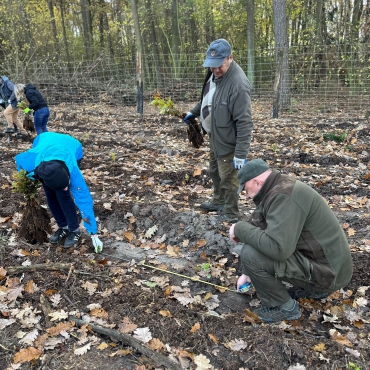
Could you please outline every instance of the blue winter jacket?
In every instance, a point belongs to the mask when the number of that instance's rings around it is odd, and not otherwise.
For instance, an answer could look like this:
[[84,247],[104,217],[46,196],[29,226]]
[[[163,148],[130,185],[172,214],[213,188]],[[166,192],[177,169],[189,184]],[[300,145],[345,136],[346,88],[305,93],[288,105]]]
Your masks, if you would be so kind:
[[0,93],[1,97],[4,101],[8,101],[9,99],[11,102],[12,108],[16,110],[18,103],[15,96],[14,89],[14,84],[10,81],[8,77],[4,76],[0,76],[2,80],[2,84],[0,86]]
[[85,227],[90,234],[97,234],[97,225],[94,214],[93,207],[93,201],[90,192],[82,174],[76,162],[83,157],[83,151],[81,143],[76,139],[68,135],[51,132],[44,132],[36,137],[33,143],[32,148],[15,156],[16,167],[19,172],[22,168],[30,173],[34,171],[37,166],[43,161],[58,160],[64,161],[70,172],[70,183],[69,187],[75,203],[79,210]]

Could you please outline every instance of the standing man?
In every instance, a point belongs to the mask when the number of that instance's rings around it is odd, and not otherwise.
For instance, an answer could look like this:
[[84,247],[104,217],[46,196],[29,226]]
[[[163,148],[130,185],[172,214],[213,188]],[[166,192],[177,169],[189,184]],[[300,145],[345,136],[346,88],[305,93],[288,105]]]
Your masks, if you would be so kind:
[[251,281],[264,307],[254,311],[263,322],[269,323],[299,319],[301,314],[298,302],[291,298],[283,282],[287,282],[300,289],[295,292],[295,298],[320,299],[325,298],[331,293],[347,285],[351,280],[353,269],[351,254],[345,234],[334,214],[321,195],[304,183],[278,171],[269,169],[267,163],[260,159],[253,159],[241,168],[238,174],[240,185],[238,193],[245,190],[247,197],[252,199],[257,207],[248,222],[238,222],[230,227],[230,240],[244,243],[241,252],[242,273],[237,282],[237,289]]
[[239,183],[237,176],[238,171],[247,161],[246,157],[249,151],[253,126],[251,112],[250,84],[245,74],[241,68],[233,59],[230,44],[224,39],[217,39],[211,43],[207,51],[203,66],[209,68],[202,91],[201,99],[197,104],[184,118],[185,122],[194,117],[200,117],[203,129],[209,134],[210,148],[210,176],[213,182],[214,191],[212,201],[200,204],[206,212],[215,211],[220,211],[219,221],[237,222],[239,215],[237,190]]
[[82,145],[78,140],[68,135],[50,132],[46,132],[37,136],[31,149],[19,154],[15,158],[16,166],[18,171],[23,169],[27,171],[31,179],[40,180],[43,186],[49,208],[59,228],[53,236],[49,239],[50,243],[56,244],[66,237],[63,247],[69,248],[78,243],[81,234],[76,209],[77,206],[86,229],[91,236],[95,252],[101,252],[103,248],[103,244],[100,240],[97,234],[97,225],[93,209],[93,201],[91,195],[81,172],[78,166],[78,161],[82,159],[83,155]]
[[27,133],[19,119],[18,114],[20,109],[18,106],[18,102],[15,96],[14,88],[14,84],[10,81],[8,77],[4,76],[0,76],[0,97],[1,103],[6,103],[8,104],[4,111],[4,115],[7,121],[8,125],[7,130],[6,128],[6,133],[17,133],[17,136],[27,135]]

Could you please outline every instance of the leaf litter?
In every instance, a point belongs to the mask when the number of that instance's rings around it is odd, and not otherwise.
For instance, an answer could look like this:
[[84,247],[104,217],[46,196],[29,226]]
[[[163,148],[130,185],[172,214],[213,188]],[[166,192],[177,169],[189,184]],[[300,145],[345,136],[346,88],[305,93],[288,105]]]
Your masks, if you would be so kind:
[[[333,369],[345,368],[351,362],[364,370],[369,362],[369,291],[370,281],[368,269],[370,204],[368,188],[370,181],[368,125],[362,117],[349,117],[338,111],[329,115],[294,112],[278,120],[268,120],[270,112],[256,103],[254,107],[254,130],[251,157],[261,157],[277,168],[306,182],[321,194],[336,214],[348,237],[355,264],[354,276],[349,286],[321,301],[299,300],[304,314],[300,320],[264,326],[251,311],[260,304],[256,293],[241,295],[232,292],[241,269],[235,247],[228,239],[228,226],[216,224],[216,214],[202,214],[199,203],[211,198],[212,190],[207,168],[208,144],[196,149],[189,145],[181,120],[152,113],[138,124],[134,107],[125,107],[125,114],[119,117],[111,106],[99,107],[99,114],[92,115],[88,106],[77,106],[78,122],[66,107],[58,107],[59,115],[50,121],[51,130],[72,134],[84,143],[85,154],[82,170],[93,196],[101,234],[105,242],[104,255],[95,255],[89,238],[84,237],[79,247],[68,251],[49,245],[31,245],[17,239],[16,228],[20,219],[16,205],[23,201],[9,186],[15,154],[29,147],[29,142],[17,139],[17,146],[3,147],[3,161],[0,168],[2,185],[0,223],[2,233],[0,269],[0,332],[4,354],[0,359],[1,368],[8,369],[50,366],[54,369],[62,369],[72,361],[82,369],[82,363],[99,364],[99,369],[123,367],[138,370],[143,362],[147,368],[159,366],[123,342],[112,343],[109,337],[98,337],[87,324],[78,329],[71,317],[76,317],[135,337],[145,345],[189,369],[250,369],[255,368],[304,369],[308,368]],[[7,272],[8,266],[46,264],[54,262],[71,263],[72,271],[26,271],[15,277]],[[347,131],[346,142],[325,141],[336,128]],[[254,205],[242,198],[240,204],[243,216],[246,220]],[[40,304],[40,294],[46,294],[51,305],[48,309]],[[162,270],[153,270],[140,264],[146,257],[150,264]],[[116,118],[103,124],[100,115]],[[201,280],[226,288],[221,291],[213,286],[205,284]]]

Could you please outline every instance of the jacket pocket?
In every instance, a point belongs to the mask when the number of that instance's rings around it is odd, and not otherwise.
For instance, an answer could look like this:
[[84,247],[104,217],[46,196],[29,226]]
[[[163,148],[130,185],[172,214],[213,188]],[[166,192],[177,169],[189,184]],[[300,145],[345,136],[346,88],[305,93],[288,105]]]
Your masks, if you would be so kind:
[[307,258],[305,258],[300,252],[296,252],[290,257],[284,261],[275,261],[274,265],[275,269],[276,275],[280,278],[286,277],[306,281],[311,281],[312,279],[311,273],[312,269],[312,266]]

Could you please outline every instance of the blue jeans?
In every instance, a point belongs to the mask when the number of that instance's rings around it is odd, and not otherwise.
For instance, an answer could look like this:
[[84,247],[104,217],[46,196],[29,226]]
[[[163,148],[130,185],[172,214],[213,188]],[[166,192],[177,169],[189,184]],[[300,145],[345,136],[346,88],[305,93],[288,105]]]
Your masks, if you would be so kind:
[[37,135],[48,131],[46,126],[50,115],[50,111],[48,107],[44,107],[39,109],[34,112],[34,124]]
[[51,212],[59,228],[62,228],[68,226],[69,230],[72,231],[76,230],[79,226],[75,203],[73,199],[69,190],[54,190],[42,183],[44,189],[48,205]]

